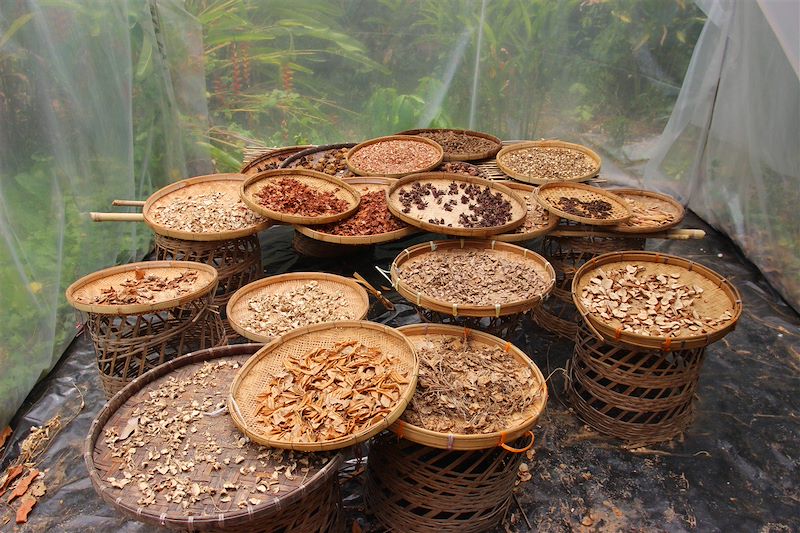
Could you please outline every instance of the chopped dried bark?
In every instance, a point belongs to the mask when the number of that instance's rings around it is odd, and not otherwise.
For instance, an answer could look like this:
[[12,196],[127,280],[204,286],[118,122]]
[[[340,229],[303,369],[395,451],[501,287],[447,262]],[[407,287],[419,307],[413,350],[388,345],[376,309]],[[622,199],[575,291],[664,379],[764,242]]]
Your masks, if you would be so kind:
[[191,291],[195,288],[198,276],[197,271],[187,270],[179,273],[173,278],[159,276],[151,274],[144,275],[142,271],[138,271],[126,280],[102,289],[100,294],[93,298],[92,303],[96,304],[113,305],[154,303],[171,299]]
[[291,356],[284,361],[284,370],[275,373],[258,398],[261,403],[258,412],[264,433],[277,440],[300,442],[323,442],[359,432],[385,419],[400,400],[403,386],[410,382],[407,373],[401,370],[394,358],[377,348],[366,346],[356,341],[338,343],[330,348],[320,348],[309,353]]
[[317,152],[304,156],[289,165],[294,168],[304,168],[339,177],[346,177],[354,175],[347,166],[346,162],[346,158],[349,148],[340,148]]
[[237,230],[247,228],[265,222],[265,218],[253,212],[240,200],[222,192],[212,192],[212,193],[176,198],[162,205],[156,205],[152,211],[154,221],[170,229],[198,233],[208,233]]
[[485,178],[488,176],[477,166],[465,162],[457,161],[452,161],[450,162],[445,162],[436,169],[438,172],[455,173]]
[[350,206],[349,202],[337,197],[335,193],[339,190],[331,191],[325,191],[317,190],[293,178],[282,178],[270,182],[265,185],[254,195],[260,205],[277,212],[300,216],[317,217],[325,215],[332,215],[346,211]]
[[437,131],[421,132],[414,134],[433,140],[442,146],[445,152],[457,156],[467,156],[473,154],[486,152],[499,149],[499,144],[489,139],[451,130]]
[[552,215],[533,198],[533,193],[525,193],[522,191],[517,191],[524,197],[526,206],[526,217],[523,224],[511,232],[517,234],[522,233],[526,233],[546,227],[550,224],[550,217],[555,215]]
[[623,198],[627,204],[633,216],[623,224],[626,226],[644,228],[654,228],[663,226],[669,224],[674,221],[676,216],[674,211],[663,208],[660,203],[653,201],[647,197],[643,197],[624,195]]
[[391,140],[380,141],[363,147],[354,152],[350,158],[351,165],[363,172],[376,175],[405,174],[416,172],[430,167],[436,163],[439,158],[439,152],[430,144],[416,140],[395,139]]
[[414,291],[435,299],[450,303],[485,306],[509,303],[533,298],[542,294],[546,287],[545,279],[539,274],[531,261],[521,258],[517,259],[508,254],[501,254],[494,250],[448,249],[415,257],[400,265],[397,270],[400,281]]
[[566,148],[548,147],[532,147],[511,151],[503,155],[500,162],[512,170],[528,177],[549,180],[566,180],[578,177],[597,170],[599,166],[592,158],[582,152]]
[[345,236],[354,236],[377,235],[405,228],[407,224],[392,215],[388,208],[385,191],[374,191],[362,195],[359,207],[355,214],[342,221],[334,223],[317,226],[314,229],[323,233]]
[[542,384],[538,382],[530,366],[522,363],[498,347],[450,336],[431,336],[420,342],[415,342],[420,362],[420,368],[417,387],[409,406],[403,414],[402,419],[412,424],[432,431],[462,434],[483,434],[508,430],[529,416],[529,408],[541,394]]
[[256,295],[247,302],[247,309],[252,312],[241,320],[242,326],[249,331],[265,336],[278,336],[294,329],[318,323],[358,319],[350,303],[341,290],[333,291],[323,289],[315,279],[296,288],[280,293]]
[[633,264],[610,270],[602,271],[585,286],[581,293],[581,301],[590,314],[618,325],[625,331],[647,336],[665,337],[694,336],[711,333],[732,318],[731,310],[714,317],[699,315],[694,303],[703,298],[704,289],[697,285],[687,285],[680,282],[681,274],[646,274],[646,268]]

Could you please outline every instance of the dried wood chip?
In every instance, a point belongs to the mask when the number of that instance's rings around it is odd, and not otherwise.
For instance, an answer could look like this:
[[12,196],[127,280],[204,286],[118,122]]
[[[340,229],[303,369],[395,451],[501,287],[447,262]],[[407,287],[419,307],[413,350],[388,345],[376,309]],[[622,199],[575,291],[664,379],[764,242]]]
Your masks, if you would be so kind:
[[362,147],[355,151],[350,158],[351,165],[368,174],[377,175],[412,173],[429,167],[435,164],[439,157],[439,151],[428,143],[412,139],[405,140],[393,139],[376,142]]
[[676,216],[673,210],[664,207],[666,203],[651,197],[636,195],[623,195],[623,198],[631,211],[632,216],[624,225],[632,227],[651,228],[666,225],[674,221]]
[[40,472],[36,469],[31,469],[26,476],[20,479],[14,489],[9,496],[8,503],[10,503],[16,498],[21,496],[25,494],[30,486],[34,479],[39,476]]
[[184,231],[196,233],[210,233],[243,229],[262,223],[267,220],[251,210],[238,198],[238,186],[233,194],[228,191],[194,195],[183,198],[172,198],[169,202],[156,205],[152,211],[153,217],[157,223],[174,230]]
[[171,277],[150,274],[146,275],[138,270],[125,280],[102,289],[100,294],[93,298],[92,303],[110,305],[153,303],[170,299],[194,290],[198,277],[197,271],[191,270],[182,271]]
[[16,512],[16,524],[22,524],[27,522],[29,514],[34,506],[37,502],[36,498],[29,495],[25,495],[20,501],[20,505]]
[[516,191],[524,197],[526,205],[526,217],[524,223],[515,229],[512,233],[526,233],[546,227],[550,224],[550,218],[552,215],[533,198],[533,193],[523,193],[523,191]]
[[[263,433],[277,440],[301,442],[321,442],[359,432],[384,419],[400,399],[403,385],[409,383],[407,372],[400,369],[395,358],[382,352],[377,348],[366,346],[356,341],[336,343],[332,348],[320,348],[308,353],[287,357],[283,362],[284,369],[274,374],[262,393],[257,397],[260,404],[258,415]],[[286,479],[291,479],[293,468],[286,471]],[[384,396],[388,398],[388,407],[381,401]]]
[[17,478],[24,472],[24,465],[16,465],[15,466],[9,467],[3,477],[2,482],[0,482],[0,497],[4,494],[7,489],[13,482]]

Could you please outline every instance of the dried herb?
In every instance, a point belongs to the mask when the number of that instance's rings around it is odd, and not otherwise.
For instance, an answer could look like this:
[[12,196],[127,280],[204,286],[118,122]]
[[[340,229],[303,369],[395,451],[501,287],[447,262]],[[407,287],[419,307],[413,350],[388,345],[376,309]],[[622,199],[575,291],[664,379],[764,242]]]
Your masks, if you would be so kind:
[[499,148],[498,143],[487,138],[468,134],[451,130],[443,130],[441,131],[433,131],[414,133],[416,135],[428,138],[436,142],[441,145],[446,153],[456,156],[467,156],[472,154],[488,152]]
[[660,201],[653,201],[647,197],[632,196],[625,195],[623,198],[631,211],[632,217],[623,224],[626,226],[644,228],[653,228],[667,225],[675,220],[675,214],[672,210],[663,208]]
[[364,146],[353,153],[349,160],[351,165],[363,172],[376,175],[407,174],[423,170],[435,164],[439,158],[439,152],[428,143],[416,140],[397,139],[381,141]]
[[532,193],[521,194],[524,196],[526,207],[526,217],[524,223],[515,229],[512,233],[526,233],[546,227],[550,224],[550,218],[552,215],[534,199]]
[[582,152],[566,148],[550,147],[532,147],[510,151],[503,155],[499,162],[514,171],[529,177],[548,180],[566,180],[578,177],[597,170],[599,165],[590,157]]
[[349,148],[340,148],[317,152],[302,157],[289,166],[295,168],[304,168],[339,177],[346,177],[354,175],[347,166],[346,162],[346,158]]
[[145,275],[141,270],[137,270],[134,275],[118,283],[102,289],[100,294],[93,298],[92,303],[98,304],[111,305],[154,303],[171,299],[191,291],[195,288],[198,276],[197,271],[189,270],[183,271],[171,278],[151,274]]
[[362,195],[359,207],[355,214],[342,221],[314,227],[314,229],[323,233],[345,236],[353,236],[376,235],[393,231],[407,227],[405,223],[391,214],[388,208],[385,192],[381,191],[374,191]]
[[[398,197],[404,214],[435,224],[468,228],[496,227],[508,223],[512,218],[512,204],[503,193],[493,191],[490,187],[470,183],[451,181],[447,187],[440,188],[429,182],[423,183],[416,181],[409,186],[401,187],[398,191]],[[452,215],[450,224],[442,217],[429,217],[435,205]]]
[[612,214],[613,206],[608,202],[600,199],[596,199],[585,201],[578,198],[561,196],[554,205],[565,212],[578,216],[599,219],[609,218]]
[[452,161],[450,162],[446,162],[437,167],[436,171],[440,172],[461,174],[485,178],[488,176],[477,166],[465,162],[457,161]]
[[154,220],[159,224],[171,229],[197,233],[208,233],[237,230],[247,228],[264,222],[266,219],[251,211],[239,198],[237,190],[221,192],[222,191],[171,199],[166,203],[158,203],[152,210]]
[[336,214],[346,211],[350,206],[348,201],[336,196],[338,188],[333,191],[324,191],[315,189],[293,178],[282,178],[270,182],[254,194],[260,205],[277,212],[295,215],[313,217]]

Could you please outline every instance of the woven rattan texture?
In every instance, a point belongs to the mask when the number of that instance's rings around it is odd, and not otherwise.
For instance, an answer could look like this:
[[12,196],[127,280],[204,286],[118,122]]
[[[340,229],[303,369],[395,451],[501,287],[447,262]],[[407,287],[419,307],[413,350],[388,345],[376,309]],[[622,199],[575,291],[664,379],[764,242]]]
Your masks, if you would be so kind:
[[447,451],[415,444],[392,435],[384,435],[373,441],[369,455],[366,487],[364,493],[368,510],[390,531],[437,533],[442,532],[470,533],[490,530],[499,525],[509,506],[518,468],[524,455],[511,453],[499,448],[476,451]]
[[[511,233],[506,233],[493,236],[494,239],[505,242],[520,242],[527,241],[546,234],[555,229],[559,223],[560,219],[558,216],[544,209],[546,216],[546,223],[537,225],[525,231],[519,231],[522,226]],[[531,185],[510,181],[504,181],[503,184],[515,191],[526,201],[526,220],[523,225],[527,223],[527,218],[532,213],[527,204],[531,204],[539,209],[543,209],[536,200],[534,193],[536,188]]]
[[[310,451],[340,448],[363,441],[390,425],[402,412],[413,394],[418,370],[417,358],[413,348],[406,338],[391,328],[366,321],[349,321],[326,324],[319,324],[297,329],[280,337],[258,352],[248,363],[232,386],[231,395],[234,405],[236,425],[245,430],[250,438],[266,445]],[[270,382],[274,374],[284,371],[283,361],[292,356],[302,356],[320,348],[332,348],[336,343],[356,341],[369,347],[376,348],[396,361],[396,369],[410,380],[401,387],[399,400],[384,419],[376,421],[357,435],[350,435],[329,441],[307,443],[279,440],[263,432],[264,425],[257,415],[261,404],[256,397],[264,391],[265,384]]]
[[[535,195],[540,204],[557,215],[570,220],[590,225],[611,225],[620,223],[627,219],[631,216],[630,210],[624,200],[605,190],[599,188],[577,183],[550,183],[542,186],[536,191]],[[573,214],[563,210],[558,203],[562,197],[574,199],[584,202],[601,201],[606,202],[611,205],[611,209],[605,217],[595,218]]]
[[155,251],[157,259],[183,260],[203,263],[214,267],[218,273],[218,284],[213,303],[223,310],[229,299],[238,289],[263,276],[263,269],[261,259],[261,250],[258,237],[254,235],[237,239],[221,241],[190,241],[172,238],[156,234],[155,239]]
[[636,224],[633,217],[627,221],[613,228],[616,231],[623,233],[649,233],[667,230],[677,225],[683,220],[685,213],[683,206],[674,199],[667,195],[643,190],[631,189],[619,189],[610,191],[622,198],[628,203],[632,202],[636,205],[645,210],[653,208],[672,215],[672,220],[666,220],[657,225],[652,225],[645,227]]
[[156,367],[177,357],[197,350],[225,345],[227,341],[223,322],[211,301],[211,295],[207,294],[176,307],[151,313],[128,315],[113,315],[88,313],[87,328],[94,346],[101,383],[106,394],[109,398],[135,378]]
[[596,430],[619,438],[636,445],[644,445],[669,440],[679,435],[691,423],[693,398],[697,385],[704,356],[705,348],[678,351],[666,353],[652,350],[633,350],[598,339],[582,326],[577,331],[574,353],[569,365],[566,387],[572,406],[580,418]]
[[[267,449],[255,444],[241,442],[242,436],[227,415],[216,417],[205,416],[193,422],[198,431],[186,435],[183,440],[190,451],[185,459],[191,461],[195,443],[202,447],[211,437],[222,452],[216,455],[221,467],[215,471],[205,460],[197,460],[190,477],[191,482],[222,489],[223,483],[231,483],[239,486],[230,502],[221,502],[219,493],[199,500],[185,509],[178,503],[169,503],[159,496],[152,505],[142,506],[136,502],[142,496],[135,481],[118,490],[106,482],[107,477],[123,478],[124,464],[119,457],[114,457],[105,441],[105,429],[122,428],[134,415],[133,410],[149,397],[149,391],[154,390],[171,378],[182,379],[189,377],[202,367],[204,361],[226,364],[215,369],[208,385],[190,384],[165,409],[177,411],[178,406],[189,413],[192,401],[202,403],[209,398],[215,403],[224,403],[228,388],[238,369],[259,346],[252,344],[201,351],[172,362],[155,373],[157,377],[142,380],[111,400],[92,425],[86,445],[86,458],[93,484],[103,498],[124,514],[154,526],[165,525],[173,529],[234,532],[277,531],[342,531],[343,519],[337,474],[341,456],[331,455],[311,465],[307,474],[297,473],[293,480],[279,475],[280,491],[276,494],[270,490],[265,495],[255,489],[260,479],[254,474],[242,475],[240,471],[271,472],[276,463],[262,455]],[[252,498],[260,499],[261,503],[240,508],[237,501]],[[165,435],[164,446],[168,446],[170,435]],[[224,464],[224,458],[230,458],[229,464]]]
[[[306,168],[300,165],[301,160],[305,159],[308,162],[318,163],[324,157],[345,148],[348,150],[356,145],[354,143],[342,143],[338,144],[325,145],[308,148],[295,153],[286,158],[281,164],[279,168]],[[338,171],[333,174],[330,172],[318,170],[332,175],[341,178],[356,176],[351,170],[345,166],[345,168]]]
[[247,176],[251,176],[267,170],[277,169],[289,156],[314,147],[311,145],[303,145],[301,146],[291,146],[274,149],[268,148],[255,149],[251,147],[245,148],[245,156],[242,166],[241,173]]
[[504,338],[511,336],[521,324],[524,318],[525,313],[518,313],[499,316],[501,317],[471,317],[461,316],[455,317],[451,315],[434,311],[417,306],[414,306],[421,321],[426,323],[450,325],[464,327],[481,331]]
[[317,240],[307,236],[295,230],[292,242],[292,247],[294,251],[303,256],[324,259],[348,256],[354,254],[368,252],[374,250],[374,245],[346,245]]

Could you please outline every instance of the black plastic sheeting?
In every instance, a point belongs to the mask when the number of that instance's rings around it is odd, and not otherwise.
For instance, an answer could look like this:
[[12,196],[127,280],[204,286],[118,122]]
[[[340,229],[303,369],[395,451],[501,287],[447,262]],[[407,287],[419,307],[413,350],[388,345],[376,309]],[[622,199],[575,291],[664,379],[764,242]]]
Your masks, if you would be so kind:
[[[800,386],[800,320],[729,241],[691,214],[684,225],[705,229],[709,235],[702,241],[649,241],[648,249],[679,255],[709,266],[730,279],[742,292],[745,309],[737,330],[708,349],[697,398],[694,421],[682,440],[633,451],[623,448],[620,441],[599,435],[580,423],[564,402],[562,371],[572,351],[570,344],[526,321],[510,340],[529,354],[550,379],[550,402],[536,429],[535,457],[530,463],[533,479],[519,487],[518,504],[513,504],[500,531],[528,531],[523,512],[535,531],[608,530],[686,531],[800,531],[798,393]],[[10,531],[153,531],[152,527],[123,518],[97,496],[91,486],[82,458],[84,441],[92,420],[105,402],[90,342],[83,336],[75,340],[55,370],[35,388],[13,422],[14,437],[0,466],[5,467],[18,452],[18,445],[31,428],[59,415],[66,425],[37,462],[46,471],[47,494],[41,498],[24,527],[13,526],[13,518],[5,528]],[[412,243],[431,239],[430,234],[383,246],[353,257],[326,261],[302,257],[292,251],[292,228],[275,226],[261,236],[267,275],[295,271],[326,271],[348,275],[359,272],[376,286],[388,284],[373,267],[387,268],[397,253]],[[349,527],[357,519],[365,532],[382,530],[365,511],[359,494],[363,476],[357,476],[343,486]],[[395,326],[419,321],[413,309],[394,292],[388,296],[398,307],[387,313],[378,303],[371,307],[369,319]],[[9,508],[0,502],[0,523]],[[538,241],[528,245],[538,251]]]

